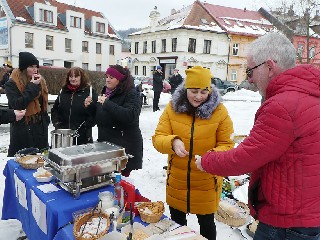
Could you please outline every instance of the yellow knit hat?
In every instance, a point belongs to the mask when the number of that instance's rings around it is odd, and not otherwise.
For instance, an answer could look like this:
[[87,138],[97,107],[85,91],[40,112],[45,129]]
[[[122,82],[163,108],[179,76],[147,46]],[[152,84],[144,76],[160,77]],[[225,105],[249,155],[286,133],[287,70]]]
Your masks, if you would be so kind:
[[200,66],[195,66],[186,70],[185,69],[186,77],[185,87],[186,89],[190,88],[207,89],[210,91],[212,90],[211,87],[211,78],[213,77],[210,70],[206,68],[204,68]]

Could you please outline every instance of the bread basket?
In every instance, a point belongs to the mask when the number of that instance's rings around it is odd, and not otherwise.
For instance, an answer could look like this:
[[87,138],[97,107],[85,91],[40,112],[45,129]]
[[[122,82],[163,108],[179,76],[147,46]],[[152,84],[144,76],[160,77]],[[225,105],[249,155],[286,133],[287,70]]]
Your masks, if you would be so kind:
[[107,214],[100,212],[97,211],[93,212],[91,211],[77,216],[74,222],[73,233],[76,240],[96,240],[107,234],[108,231],[110,226],[110,222],[109,217]]
[[44,162],[43,155],[16,155],[16,162],[18,162],[23,168],[28,169],[36,169],[40,167],[44,166]]
[[215,218],[219,221],[224,223],[232,227],[238,227],[246,224],[247,219],[249,215],[249,209],[247,205],[246,204],[235,200],[226,198],[221,200],[218,209],[217,213],[215,214]]
[[161,218],[165,210],[164,205],[165,204],[161,201],[156,201],[158,202],[144,202],[138,205],[138,210],[142,221],[148,223],[153,223],[158,222]]

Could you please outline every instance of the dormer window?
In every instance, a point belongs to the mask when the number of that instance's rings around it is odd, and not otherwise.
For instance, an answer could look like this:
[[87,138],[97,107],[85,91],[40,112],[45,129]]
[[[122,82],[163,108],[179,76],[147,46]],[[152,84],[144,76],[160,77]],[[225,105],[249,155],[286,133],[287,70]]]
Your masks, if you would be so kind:
[[81,18],[79,17],[71,16],[70,21],[70,26],[76,28],[81,28]]
[[96,32],[103,33],[105,33],[105,24],[100,22],[96,22]]
[[39,9],[39,20],[43,22],[49,23],[53,23],[53,12],[48,10],[43,9]]
[[236,21],[237,25],[240,27],[244,27],[244,26],[240,21]]

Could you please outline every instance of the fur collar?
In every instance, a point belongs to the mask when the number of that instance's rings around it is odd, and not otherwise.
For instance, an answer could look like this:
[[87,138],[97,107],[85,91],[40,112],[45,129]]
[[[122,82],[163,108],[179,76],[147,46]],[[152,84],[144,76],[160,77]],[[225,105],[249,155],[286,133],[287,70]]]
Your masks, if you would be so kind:
[[192,107],[189,102],[187,98],[187,91],[185,88],[185,82],[184,82],[178,86],[174,93],[172,97],[172,104],[173,110],[177,113],[185,113],[190,115],[195,112],[196,116],[197,117],[201,119],[207,119],[211,118],[212,114],[222,100],[216,88],[212,84],[212,91],[208,98],[208,100],[198,107],[196,108]]

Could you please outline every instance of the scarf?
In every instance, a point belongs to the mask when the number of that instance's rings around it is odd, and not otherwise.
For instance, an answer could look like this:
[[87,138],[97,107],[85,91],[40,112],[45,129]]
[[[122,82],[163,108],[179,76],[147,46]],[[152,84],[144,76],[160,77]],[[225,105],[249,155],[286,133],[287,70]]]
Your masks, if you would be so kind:
[[106,87],[105,94],[106,97],[109,98],[115,93],[115,91],[117,88],[112,89],[112,90]]
[[81,85],[75,86],[74,86],[70,84],[68,84],[67,87],[70,91],[75,92],[77,91],[80,86]]
[[[26,109],[25,120],[28,125],[31,122],[35,123],[36,122],[40,119],[41,119],[41,109],[44,113],[45,112],[47,111],[48,101],[48,91],[46,83],[44,79],[42,77],[40,84],[40,91],[37,97],[34,98],[28,105]],[[16,68],[18,69],[14,69],[12,73],[11,78],[15,83],[20,93],[24,93],[26,86],[27,83],[23,82],[20,69]],[[42,109],[40,104],[39,99],[40,96],[42,96]]]

